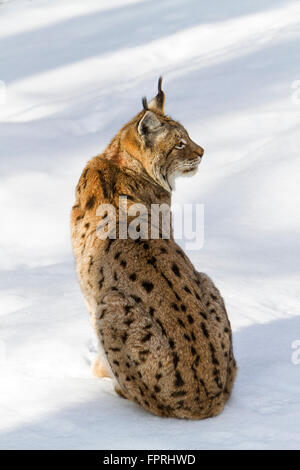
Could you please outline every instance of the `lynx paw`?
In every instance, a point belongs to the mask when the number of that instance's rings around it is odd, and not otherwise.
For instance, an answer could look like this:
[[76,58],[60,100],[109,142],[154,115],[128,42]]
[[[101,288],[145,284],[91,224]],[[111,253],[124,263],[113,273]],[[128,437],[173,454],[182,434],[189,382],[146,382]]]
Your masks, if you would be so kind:
[[94,361],[92,365],[92,372],[95,377],[102,378],[107,377],[111,378],[113,377],[111,373],[106,366],[101,360],[99,357],[100,356],[97,356]]

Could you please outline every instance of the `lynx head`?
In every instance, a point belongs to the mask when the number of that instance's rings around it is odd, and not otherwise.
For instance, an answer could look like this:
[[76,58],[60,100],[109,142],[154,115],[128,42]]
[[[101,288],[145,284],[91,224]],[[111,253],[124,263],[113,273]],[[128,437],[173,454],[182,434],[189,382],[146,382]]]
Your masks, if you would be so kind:
[[127,125],[123,129],[123,133],[121,137],[123,145],[130,154],[140,161],[147,172],[156,182],[170,192],[174,189],[174,180],[177,175],[190,175],[195,173],[204,153],[204,149],[191,140],[185,128],[179,123],[164,114],[164,109],[165,95],[161,88],[162,78],[160,77],[158,84],[158,95],[148,103],[145,97],[142,101],[144,109]]

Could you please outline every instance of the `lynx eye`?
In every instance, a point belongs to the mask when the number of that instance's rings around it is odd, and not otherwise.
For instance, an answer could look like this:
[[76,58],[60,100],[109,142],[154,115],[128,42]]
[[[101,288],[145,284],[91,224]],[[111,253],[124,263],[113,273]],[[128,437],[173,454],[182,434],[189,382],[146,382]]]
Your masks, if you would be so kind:
[[183,139],[182,138],[178,145],[175,146],[175,148],[181,150],[179,149],[183,149],[186,145],[187,142]]

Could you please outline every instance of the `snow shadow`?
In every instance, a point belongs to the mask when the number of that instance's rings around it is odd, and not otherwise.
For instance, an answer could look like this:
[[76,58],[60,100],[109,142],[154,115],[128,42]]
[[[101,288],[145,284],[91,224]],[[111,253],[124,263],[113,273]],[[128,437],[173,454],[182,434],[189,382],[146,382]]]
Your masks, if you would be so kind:
[[[222,414],[215,418],[202,421],[185,421],[159,418],[147,413],[138,407],[111,394],[99,379],[99,401],[91,389],[85,389],[86,400],[82,400],[81,391],[82,381],[74,381],[74,386],[70,401],[79,396],[83,402],[73,406],[62,408],[37,420],[33,420],[12,429],[0,431],[0,448],[9,449],[22,449],[26,448],[43,449],[136,449],[140,448],[153,449],[239,449],[252,448],[257,449],[300,448],[300,432],[299,428],[300,410],[299,388],[300,384],[300,365],[293,364],[292,355],[294,351],[291,346],[294,340],[300,339],[300,316],[265,324],[257,324],[242,329],[234,334],[235,353],[238,361],[239,371],[233,395]],[[94,397],[90,401],[88,390]]]
[[136,47],[196,25],[207,23],[214,23],[275,8],[286,3],[284,0],[273,0],[238,2],[230,2],[222,9],[218,0],[212,0],[204,5],[197,0],[168,0],[164,1],[154,0],[126,5],[117,9],[110,9],[63,20],[47,26],[1,39],[1,61],[3,65],[0,78],[8,84],[31,75],[40,73],[99,55],[112,53],[120,49],[120,35],[122,35],[122,49]]
[[[195,70],[180,71],[177,66],[166,78],[166,110],[170,115],[184,123],[197,123],[201,135],[201,124],[211,119],[224,117],[228,114],[248,110],[250,114],[257,107],[267,105],[269,110],[276,112],[276,101],[286,98],[286,104],[295,112],[290,100],[291,92],[291,84],[298,72],[297,58],[299,48],[297,42],[290,40],[274,45],[265,46],[262,50],[249,52],[216,65],[206,65]],[[103,149],[122,125],[141,109],[140,98],[144,93],[150,95],[153,87],[147,90],[147,82],[142,86],[131,86],[124,98],[122,90],[109,90],[94,89],[88,92],[84,92],[80,98],[70,98],[64,110],[55,112],[52,116],[33,120],[28,122],[1,123],[3,138],[3,153],[8,153],[9,159],[2,159],[1,164],[2,171],[9,174],[12,170],[12,161],[18,163],[19,171],[24,169],[48,171],[57,168],[57,160],[52,154],[58,155],[63,168],[74,161],[74,138],[78,154],[82,153],[84,161]],[[286,96],[280,96],[281,90],[278,85],[286,83]],[[38,164],[33,149],[38,147],[44,150],[38,154]],[[242,143],[247,142],[247,135],[241,134]],[[104,117],[104,110],[111,109],[110,113]],[[249,135],[249,143],[253,143],[253,137]],[[49,147],[49,137],[52,142]],[[268,63],[267,67],[262,65]]]

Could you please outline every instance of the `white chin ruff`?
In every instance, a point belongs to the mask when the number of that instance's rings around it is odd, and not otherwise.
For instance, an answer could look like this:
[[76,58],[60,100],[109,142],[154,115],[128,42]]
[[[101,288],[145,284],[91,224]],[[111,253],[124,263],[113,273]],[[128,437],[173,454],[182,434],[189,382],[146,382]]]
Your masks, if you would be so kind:
[[181,177],[189,177],[193,176],[197,173],[198,167],[197,165],[195,168],[190,170],[191,171],[178,170],[174,171],[168,178],[168,182],[172,190],[175,190],[175,182],[176,178]]

